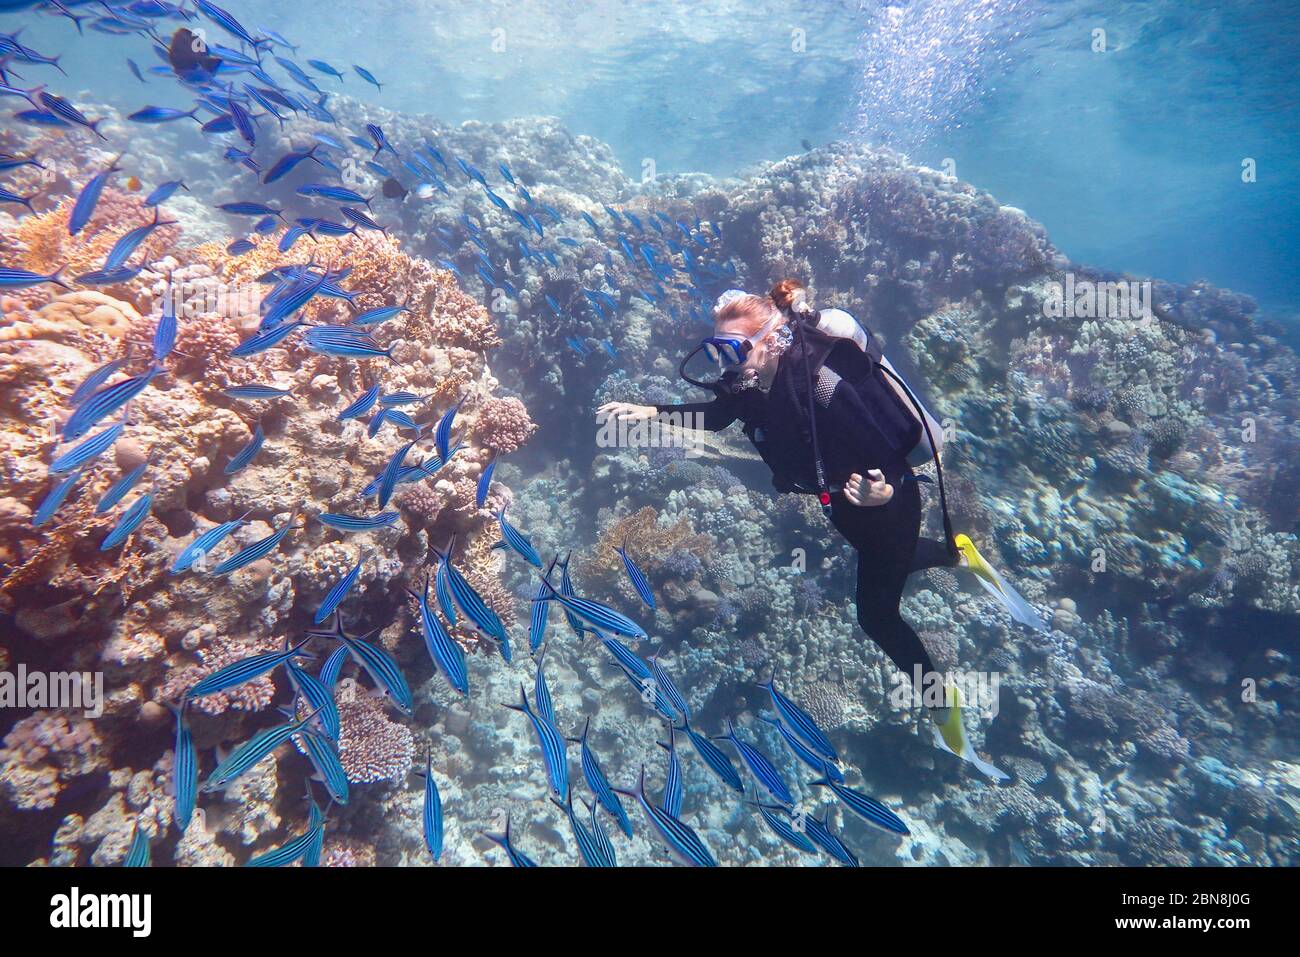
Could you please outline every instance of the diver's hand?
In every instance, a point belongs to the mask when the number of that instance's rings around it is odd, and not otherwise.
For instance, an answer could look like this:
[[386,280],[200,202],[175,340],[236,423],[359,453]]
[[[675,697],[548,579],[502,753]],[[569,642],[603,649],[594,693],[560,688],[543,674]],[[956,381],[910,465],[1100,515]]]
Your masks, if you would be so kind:
[[884,505],[890,501],[894,492],[893,487],[884,480],[883,474],[879,469],[868,470],[866,480],[862,475],[855,473],[849,477],[844,487],[845,496],[852,505],[868,507]]
[[611,417],[616,421],[624,421],[628,422],[652,419],[659,413],[655,406],[646,406],[623,402],[608,402],[597,409],[597,417]]

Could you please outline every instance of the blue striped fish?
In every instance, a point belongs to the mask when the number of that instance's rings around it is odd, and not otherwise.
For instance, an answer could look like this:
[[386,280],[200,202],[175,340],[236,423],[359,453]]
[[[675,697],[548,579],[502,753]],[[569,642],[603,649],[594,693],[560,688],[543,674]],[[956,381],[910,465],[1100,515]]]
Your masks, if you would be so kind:
[[[560,595],[571,598],[576,595],[569,572],[571,553],[566,555],[565,560],[560,564],[561,575]],[[564,613],[566,620],[576,637],[582,638],[587,631],[578,617],[565,606]],[[544,581],[539,587],[538,599],[545,597],[547,590],[547,585]],[[546,577],[549,582],[549,576]]]
[[310,801],[312,806],[309,827],[309,839],[301,860],[302,867],[314,868],[319,866],[323,845],[325,827],[322,815],[314,800]]
[[723,752],[707,737],[693,730],[688,721],[684,721],[681,730],[685,731],[696,752],[702,759],[726,785],[738,793],[743,793],[743,783],[738,772],[728,756]]
[[456,608],[450,589],[449,558],[438,554],[435,572],[435,588],[438,604],[450,626],[454,628],[458,619]]
[[376,436],[389,416],[391,410],[385,409],[380,409],[371,419],[367,427],[367,433],[368,437],[372,438]]
[[870,823],[888,831],[903,835],[909,835],[910,831],[899,817],[878,801],[854,789],[836,782],[827,771],[820,779],[813,781],[811,785],[829,788],[850,810]]
[[621,546],[614,546],[615,550],[621,558],[626,574],[640,597],[653,611],[656,607],[653,590],[644,574],[627,553],[627,541],[626,538]]
[[205,793],[221,789],[258,764],[315,718],[315,714],[309,714],[300,720],[287,722],[261,731],[229,754],[208,777],[201,789]]
[[114,507],[131,491],[148,469],[150,462],[145,461],[124,475],[105,492],[99,501],[95,509],[95,514],[99,515],[108,512]]
[[482,471],[476,486],[476,507],[481,508],[485,507],[497,460],[495,453]]
[[684,719],[690,719],[690,710],[686,699],[669,674],[657,658],[664,646],[662,645],[648,659],[655,683],[676,712]]
[[653,682],[653,676],[651,670],[644,660],[624,644],[616,639],[601,636],[602,643],[615,659],[617,663],[634,681],[647,682]]
[[380,484],[378,489],[379,505],[380,509],[386,508],[397,482],[399,472],[402,467],[402,463],[410,449],[416,443],[412,441],[401,447],[390,459],[380,477]]
[[529,540],[505,519],[505,507],[497,513],[497,519],[503,542],[530,564],[538,568],[542,567],[541,559]]
[[287,675],[293,688],[307,703],[309,709],[318,712],[321,728],[328,737],[337,741],[340,733],[340,722],[339,713],[333,695],[333,684],[328,685],[320,678],[304,670],[290,658],[285,663]]
[[408,715],[413,712],[413,695],[397,663],[387,652],[363,638],[348,636],[342,626],[341,615],[335,612],[335,630],[328,632],[308,632],[308,637],[326,637],[339,641],[346,647],[353,658],[370,676],[387,697],[399,710]]
[[355,326],[371,325],[385,322],[403,312],[409,311],[409,298],[407,303],[393,305],[374,308],[356,315],[351,320],[351,324]]
[[279,847],[273,849],[250,859],[245,866],[250,867],[278,867],[287,866],[295,861],[303,859],[303,866],[316,866],[305,860],[313,845],[318,845],[323,835],[323,819],[319,810],[313,800],[311,815],[307,830]]
[[110,361],[90,373],[78,386],[68,400],[68,406],[74,409],[78,407],[100,388],[103,384],[130,361],[130,355]]
[[588,741],[591,719],[587,717],[581,739],[569,739],[581,745],[581,762],[585,780],[600,804],[618,823],[621,830],[630,838],[634,833],[627,814],[599,764],[595,754]]
[[542,601],[559,601],[564,608],[599,631],[607,631],[630,638],[643,639],[648,637],[644,629],[629,618],[601,603],[587,599],[562,595],[549,582],[543,579],[548,595]]
[[735,733],[734,724],[728,718],[728,734],[717,738],[717,740],[729,740],[736,748],[745,764],[762,787],[766,790],[780,803],[791,807],[794,803],[793,796],[777,770],[766,756],[756,748],[740,740]]
[[334,802],[340,805],[347,805],[349,797],[349,782],[341,762],[335,741],[327,736],[309,728],[304,728],[302,733],[294,737],[301,750],[305,752],[317,775],[325,785],[327,791]]
[[675,746],[675,725],[668,723],[670,742],[656,742],[668,752],[668,763],[664,789],[660,804],[663,810],[675,818],[680,818],[684,795],[684,791],[680,767]]
[[[154,212],[154,220],[131,230],[121,236],[106,256],[102,268],[106,272],[111,272],[121,269],[150,234],[161,226],[177,225],[175,221],[160,221],[161,210],[155,207]],[[158,361],[166,358],[175,339],[175,316],[171,314],[171,344],[165,341],[166,330],[161,327],[169,315],[165,309],[159,325],[155,331],[155,354]],[[162,350],[158,349],[159,344],[167,347]],[[159,337],[160,330],[165,334]]]
[[343,576],[331,589],[316,612],[313,618],[313,624],[319,625],[331,616],[347,596],[348,592],[353,588],[360,575],[363,565],[364,558],[359,554],[356,565]]
[[536,862],[513,846],[511,832],[511,818],[508,814],[504,833],[498,834],[489,833],[485,834],[487,838],[500,846],[506,853],[510,864],[514,867],[537,867]]
[[549,783],[552,793],[562,801],[567,799],[569,789],[567,755],[565,741],[553,724],[530,707],[523,684],[520,684],[521,703],[517,705],[510,704],[504,705],[512,710],[523,712],[530,720],[541,749]]
[[[675,724],[680,717],[662,690],[658,686],[653,677],[645,676],[639,676],[621,665],[620,669],[641,699],[643,704],[654,708],[663,719],[671,724]],[[614,640],[601,638],[607,642]]]
[[802,817],[806,834],[816,845],[842,865],[855,868],[859,866],[859,860],[838,837],[829,830],[828,822],[829,810],[819,819],[809,814]]
[[206,555],[220,544],[227,536],[244,523],[245,518],[223,523],[203,533],[183,549],[171,566],[170,573],[176,574],[189,570],[201,555]]
[[615,848],[598,816],[597,811],[598,804],[594,802],[587,802],[584,798],[583,803],[587,809],[589,821],[589,830],[595,843],[600,860],[604,862],[601,866],[608,867],[618,867]]
[[380,385],[374,385],[338,414],[337,419],[342,420],[364,417],[378,401],[381,390]]
[[277,345],[294,331],[305,324],[300,320],[291,323],[285,322],[257,332],[231,349],[229,354],[233,357],[243,358],[266,351]]
[[336,513],[320,513],[317,517],[322,524],[340,531],[351,532],[366,531],[391,526],[399,519],[400,513],[396,511],[386,511],[370,517],[360,517]]
[[432,757],[430,752],[426,760],[423,812],[423,830],[426,847],[435,861],[439,860],[443,849],[444,833],[444,826],[441,799],[432,770]]
[[455,417],[467,397],[462,397],[456,404],[446,411],[437,424],[435,431],[435,445],[439,458],[445,461],[449,458],[449,449],[451,433]]
[[224,575],[241,569],[265,556],[278,547],[281,542],[287,534],[294,526],[294,517],[290,517],[284,526],[266,537],[242,549],[216,566],[213,571],[213,575]]
[[122,170],[116,163],[121,159],[120,154],[108,168],[91,178],[79,194],[69,217],[68,230],[70,236],[75,236],[90,220],[108,181],[115,173]]
[[535,706],[537,713],[555,726],[556,722],[552,698],[545,677],[543,666],[545,655],[545,648],[537,658],[535,678],[534,695]]
[[179,707],[171,706],[176,718],[176,725],[171,792],[174,802],[174,819],[182,836],[188,828],[196,805],[198,766],[197,756],[189,726],[184,714],[185,704],[183,699]]
[[223,390],[224,394],[231,398],[242,400],[263,400],[287,397],[292,394],[292,389],[282,389],[270,386],[257,384],[249,384],[247,385],[230,387]]
[[315,836],[315,829],[310,829],[284,844],[249,859],[244,866],[254,868],[275,868],[287,866],[301,859]]
[[832,778],[839,783],[843,783],[844,779],[843,774],[836,765],[830,764],[821,756],[812,751],[803,740],[795,736],[791,730],[782,722],[778,720],[759,715],[759,719],[775,727],[792,751],[806,764],[820,773],[827,769]]
[[158,320],[153,337],[152,344],[155,362],[159,363],[165,360],[174,349],[177,337],[177,317],[173,309],[164,308]]
[[260,450],[264,442],[265,436],[259,421],[255,427],[254,433],[250,440],[227,464],[224,469],[224,474],[233,475],[248,465]]
[[144,521],[148,516],[152,507],[153,497],[151,493],[140,494],[136,499],[122,514],[118,521],[100,545],[100,550],[104,551],[116,548],[127,540],[130,536]]
[[137,816],[131,844],[123,862],[123,868],[151,867],[150,836],[140,825],[140,820]]
[[279,651],[269,652],[244,658],[224,667],[195,683],[185,694],[186,700],[226,691],[241,685],[273,670],[281,664],[300,654],[312,636],[309,636],[297,644]]
[[[403,466],[397,472],[396,485],[400,485],[424,480],[433,476],[446,464],[435,455],[415,466]],[[372,496],[377,494],[384,478],[383,474],[373,479],[365,486],[361,494],[363,498]],[[463,443],[456,446],[452,451],[453,455],[464,447]],[[417,432],[421,428],[416,426]]]
[[48,522],[63,504],[81,476],[81,471],[77,470],[54,485],[44,498],[34,514],[32,523],[33,527],[40,527]]
[[583,865],[595,868],[613,866],[603,858],[602,849],[591,832],[577,817],[574,812],[572,791],[565,803],[552,798],[551,800],[561,812],[565,813],[574,836]]
[[[423,431],[424,425],[418,423],[407,413],[399,409],[382,409],[382,415],[385,421],[393,423],[396,428],[414,431],[418,434]],[[374,418],[379,419],[380,415]]]
[[494,640],[508,664],[511,660],[511,655],[508,635],[500,619],[451,562],[451,551],[454,541],[445,554],[433,551],[445,567],[450,595],[456,606],[464,615],[474,630]]
[[455,641],[437,618],[428,602],[429,581],[427,576],[423,594],[418,594],[408,588],[408,594],[417,601],[422,632],[426,647],[434,664],[452,686],[463,695],[468,695],[469,683],[464,652],[459,643]]
[[775,708],[782,722],[814,752],[822,756],[827,761],[838,764],[839,758],[835,748],[810,715],[777,689],[773,679],[764,683],[759,683],[759,687],[768,690]]
[[164,370],[161,366],[153,365],[143,373],[100,388],[81,403],[63,425],[61,433],[65,441],[75,441],[83,437],[96,423],[120,409],[137,396]]
[[308,328],[305,334],[306,347],[312,351],[325,355],[349,358],[368,358],[383,357],[393,360],[391,349],[384,349],[370,334],[328,326],[313,326]]
[[90,462],[97,458],[114,445],[121,435],[125,425],[124,420],[87,438],[61,455],[50,465],[49,470],[52,474],[64,474]]
[[[535,653],[545,640],[545,632],[549,614],[550,602],[535,600],[545,597],[545,588],[540,585],[531,605],[529,632],[529,645],[530,653]],[[547,574],[557,564],[554,558]]]
[[[784,841],[798,850],[808,853],[816,853],[817,848],[804,832],[802,824],[797,826],[793,823],[788,810],[776,805],[768,805],[756,802],[748,802],[759,811],[770,830]],[[802,822],[804,818],[797,819]]]
[[717,861],[692,828],[649,801],[645,789],[645,768],[642,764],[637,789],[633,792],[615,789],[619,793],[636,799],[659,838],[674,859],[689,866],[706,867],[717,867]]
[[337,649],[328,656],[321,667],[318,677],[321,684],[333,691],[339,679],[343,665],[349,656],[348,648],[344,645],[340,645]]

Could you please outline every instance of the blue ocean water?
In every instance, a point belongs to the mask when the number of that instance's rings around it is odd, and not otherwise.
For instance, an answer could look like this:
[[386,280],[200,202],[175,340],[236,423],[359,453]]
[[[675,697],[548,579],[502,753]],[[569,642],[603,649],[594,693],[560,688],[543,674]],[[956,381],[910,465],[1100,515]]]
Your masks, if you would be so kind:
[[[920,0],[908,3],[766,0],[687,3],[628,0],[527,0],[517,3],[375,2],[360,15],[347,3],[317,4],[308,12],[260,0],[242,5],[247,20],[301,38],[328,61],[382,63],[387,68],[384,101],[390,108],[434,115],[447,122],[496,121],[523,115],[557,115],[570,130],[608,142],[627,173],[638,179],[647,158],[663,173],[704,172],[722,176],[842,137],[886,142],[936,169],[950,159],[958,175],[1042,221],[1059,247],[1076,260],[1115,270],[1187,282],[1202,280],[1249,294],[1282,317],[1294,317],[1298,286],[1293,266],[1300,227],[1300,160],[1289,146],[1300,133],[1299,27],[1289,0],[1223,4],[1209,0],[1117,2],[1090,0]],[[113,101],[135,92],[129,74],[80,59],[69,65],[72,81]],[[62,28],[53,23],[29,29],[32,40],[51,38]],[[1254,159],[1258,178],[1243,184],[1241,163]],[[803,53],[793,52],[795,31],[803,31]],[[1105,31],[1104,48],[1094,49],[1097,30]]]
[[[165,5],[68,2],[82,33],[48,4],[0,15],[0,29],[66,69],[5,59],[19,87],[40,83],[107,122],[105,143],[80,129],[23,124],[4,99],[2,150],[47,160],[49,174],[10,173],[35,205],[8,204],[2,266],[42,272],[12,283],[0,364],[13,371],[0,410],[8,452],[3,492],[0,667],[102,668],[111,694],[104,723],[36,705],[3,712],[0,772],[2,863],[121,864],[151,835],[156,863],[241,864],[312,832],[327,864],[517,863],[487,836],[506,832],[541,864],[575,864],[582,832],[543,798],[563,795],[548,728],[589,741],[615,785],[629,789],[644,766],[660,804],[673,804],[663,737],[683,754],[682,817],[725,864],[844,863],[824,842],[811,854],[778,821],[834,805],[836,831],[867,864],[1293,864],[1300,814],[1294,662],[1300,598],[1300,440],[1296,340],[1300,17],[1290,3],[919,0],[907,3],[750,0],[535,0],[225,4],[261,43],[242,43],[191,0],[177,13]],[[713,298],[733,285],[759,293],[789,275],[872,327],[944,429],[953,517],[987,560],[912,575],[902,611],[935,658],[1004,680],[998,708],[933,728],[854,614],[856,555],[807,497],[774,494],[768,469],[734,426],[687,448],[592,439],[594,411],[607,401],[668,405],[702,396],[677,380],[677,361],[710,330]],[[344,729],[336,747],[352,793],[321,826],[300,795],[322,758],[284,749],[245,784],[201,793],[193,826],[179,823],[172,705],[195,680],[323,629],[311,639],[330,651],[333,587],[343,631],[381,649],[318,662]],[[67,487],[49,469],[74,387],[120,352],[136,375],[151,344],[165,374],[140,385],[122,443]],[[331,352],[288,339],[243,365],[229,351],[257,328],[257,311],[209,304],[286,278],[266,271],[309,258],[306,275],[335,287],[313,298],[309,321],[347,323],[360,308],[394,311]],[[144,216],[138,200],[167,178],[188,183],[163,208],[179,222],[120,282],[88,280],[84,249],[123,224],[98,221],[75,243],[59,217],[119,150],[122,169],[103,201],[115,216]],[[282,124],[235,90],[252,72],[181,84],[157,53],[181,25],[261,59],[277,90],[303,96],[274,58],[337,65],[342,79],[308,65],[324,113],[290,107]],[[303,680],[278,669],[186,709],[201,772],[276,722]],[[570,552],[578,592],[633,618],[627,650],[588,634],[551,604],[544,647],[528,648],[546,567]],[[1160,319],[1051,313],[1052,289],[1064,280],[1155,279]],[[815,785],[790,715],[759,683],[771,677],[833,738],[853,785],[889,812]],[[796,789],[789,799],[737,740],[722,745],[751,796],[791,806],[775,824],[750,812],[680,718],[758,748]],[[276,546],[227,578],[170,564],[197,534],[251,516],[226,547]],[[122,119],[145,104],[187,110],[203,95],[206,122],[231,95],[254,112],[254,136]],[[101,487],[145,464],[147,500],[120,553],[100,546],[128,509],[93,515]],[[158,305],[175,284],[212,299],[182,320],[175,354],[157,346]],[[626,864],[664,863],[627,797],[637,836],[624,841],[616,814],[599,813]],[[468,576],[458,599],[417,604],[446,547]],[[428,759],[447,815],[446,854],[434,853],[421,770]],[[264,173],[280,156],[324,141],[327,161],[268,184]],[[339,217],[278,255],[282,214]],[[913,483],[929,537],[940,535],[934,482]],[[511,712],[522,682],[531,709],[553,694],[553,722]],[[569,744],[568,779],[578,796],[599,795]],[[25,286],[68,262],[78,290]],[[311,180],[357,193],[329,203],[294,190]],[[465,622],[479,592],[502,621]],[[469,648],[466,695],[447,661]],[[391,479],[378,509],[355,493]],[[681,685],[685,708],[658,695],[665,680]],[[597,607],[596,629],[624,627]]]

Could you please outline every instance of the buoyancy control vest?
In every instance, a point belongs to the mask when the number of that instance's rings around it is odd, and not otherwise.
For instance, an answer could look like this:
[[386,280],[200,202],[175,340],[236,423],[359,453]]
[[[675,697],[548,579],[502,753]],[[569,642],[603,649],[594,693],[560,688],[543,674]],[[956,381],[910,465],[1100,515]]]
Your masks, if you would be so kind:
[[[887,366],[878,339],[864,328],[865,344],[818,329],[818,313],[800,317],[790,317],[793,340],[782,355],[760,417],[745,423],[745,432],[772,472],[776,490],[818,495],[824,507],[829,505],[829,494],[840,490],[850,476],[878,469],[894,486],[910,475],[909,456],[921,445],[935,460],[945,531],[951,547],[953,537],[939,459],[924,409],[904,381]],[[908,399],[907,403],[890,382],[896,382]]]

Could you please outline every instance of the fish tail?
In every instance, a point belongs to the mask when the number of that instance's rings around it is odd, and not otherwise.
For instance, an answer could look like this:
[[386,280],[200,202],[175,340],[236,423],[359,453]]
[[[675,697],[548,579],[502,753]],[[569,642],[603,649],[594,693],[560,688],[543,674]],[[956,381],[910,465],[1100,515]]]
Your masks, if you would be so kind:
[[518,711],[526,714],[530,714],[530,707],[526,695],[525,685],[521,681],[520,688],[520,693],[521,697],[520,704],[516,705],[512,704],[505,704],[504,706],[512,710]]
[[61,277],[68,267],[67,263],[57,269],[48,277],[48,281],[59,286],[64,289],[71,290],[71,288]]

